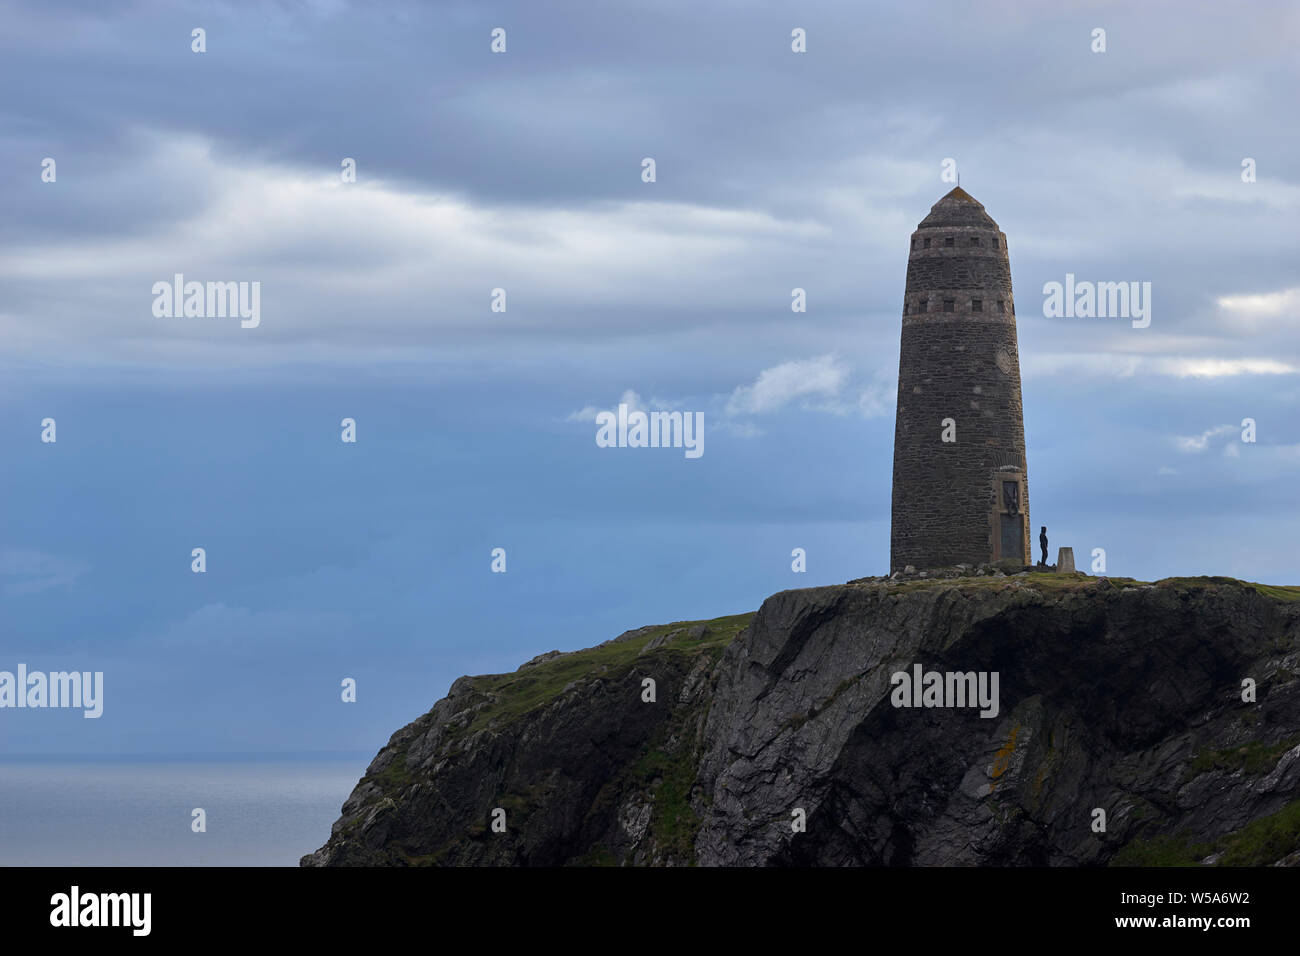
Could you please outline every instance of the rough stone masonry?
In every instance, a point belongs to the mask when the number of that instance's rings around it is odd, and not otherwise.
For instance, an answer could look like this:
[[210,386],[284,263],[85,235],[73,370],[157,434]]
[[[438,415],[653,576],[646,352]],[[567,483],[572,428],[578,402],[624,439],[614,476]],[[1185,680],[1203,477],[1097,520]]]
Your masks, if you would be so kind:
[[1006,238],[980,203],[958,186],[938,201],[912,235],[903,307],[894,454],[890,569],[941,567],[1013,559],[1029,565],[1031,552],[1027,471],[1016,326]]

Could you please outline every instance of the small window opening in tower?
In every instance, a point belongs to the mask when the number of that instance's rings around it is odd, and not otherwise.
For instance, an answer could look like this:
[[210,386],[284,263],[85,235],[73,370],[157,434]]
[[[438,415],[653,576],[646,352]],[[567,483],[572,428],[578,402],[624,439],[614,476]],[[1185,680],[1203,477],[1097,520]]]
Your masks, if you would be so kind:
[[926,237],[923,241],[923,248],[927,249],[931,247],[931,239]]
[[970,240],[970,246],[981,246],[981,241],[979,237],[972,236]]
[[926,313],[928,306],[928,300],[924,298],[918,299],[918,313]]
[[951,237],[945,237],[945,247],[953,247],[955,244],[955,238],[950,236]]
[[982,299],[976,298],[971,299],[971,312],[982,312]]
[[1004,300],[999,299],[997,302],[997,309],[999,313],[1005,313],[1005,304]]
[[955,299],[949,298],[945,298],[943,301],[943,312],[955,312]]

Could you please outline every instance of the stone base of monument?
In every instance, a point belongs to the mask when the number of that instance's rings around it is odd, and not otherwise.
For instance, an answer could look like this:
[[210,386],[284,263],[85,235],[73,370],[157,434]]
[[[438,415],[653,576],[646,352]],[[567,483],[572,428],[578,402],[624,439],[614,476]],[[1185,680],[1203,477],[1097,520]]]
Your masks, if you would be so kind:
[[[1057,565],[1025,564],[1013,559],[1005,559],[995,563],[973,564],[961,564],[945,567],[919,569],[910,565],[886,575],[859,578],[851,580],[848,584],[901,584],[913,582],[935,582],[965,578],[978,578],[982,577],[1005,578],[1027,575],[1034,573],[1071,572],[1072,568],[1062,568]],[[1079,572],[1072,572],[1082,577],[1087,577]],[[1071,549],[1062,549],[1064,553]]]
[[1061,547],[1058,552],[1057,569],[1063,573],[1075,573],[1075,567],[1073,551],[1072,547]]

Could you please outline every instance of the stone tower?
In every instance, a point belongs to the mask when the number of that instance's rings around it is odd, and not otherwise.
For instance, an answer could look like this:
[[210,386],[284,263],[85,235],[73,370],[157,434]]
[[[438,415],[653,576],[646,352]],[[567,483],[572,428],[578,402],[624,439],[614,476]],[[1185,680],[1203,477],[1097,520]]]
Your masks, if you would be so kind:
[[1009,558],[1032,564],[1026,458],[1016,326],[1006,238],[980,203],[959,187],[939,199],[912,235],[903,307],[894,452],[890,570],[984,563]]

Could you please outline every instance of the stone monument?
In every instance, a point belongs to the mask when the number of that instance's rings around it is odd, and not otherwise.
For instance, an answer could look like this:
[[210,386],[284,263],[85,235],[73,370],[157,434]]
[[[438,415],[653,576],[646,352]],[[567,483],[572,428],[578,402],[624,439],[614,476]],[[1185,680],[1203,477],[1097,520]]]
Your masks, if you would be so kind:
[[1032,560],[1027,471],[1015,313],[1006,237],[980,203],[958,186],[939,200],[912,233],[903,306],[894,448],[890,570],[988,563],[1011,558],[1029,566]]

